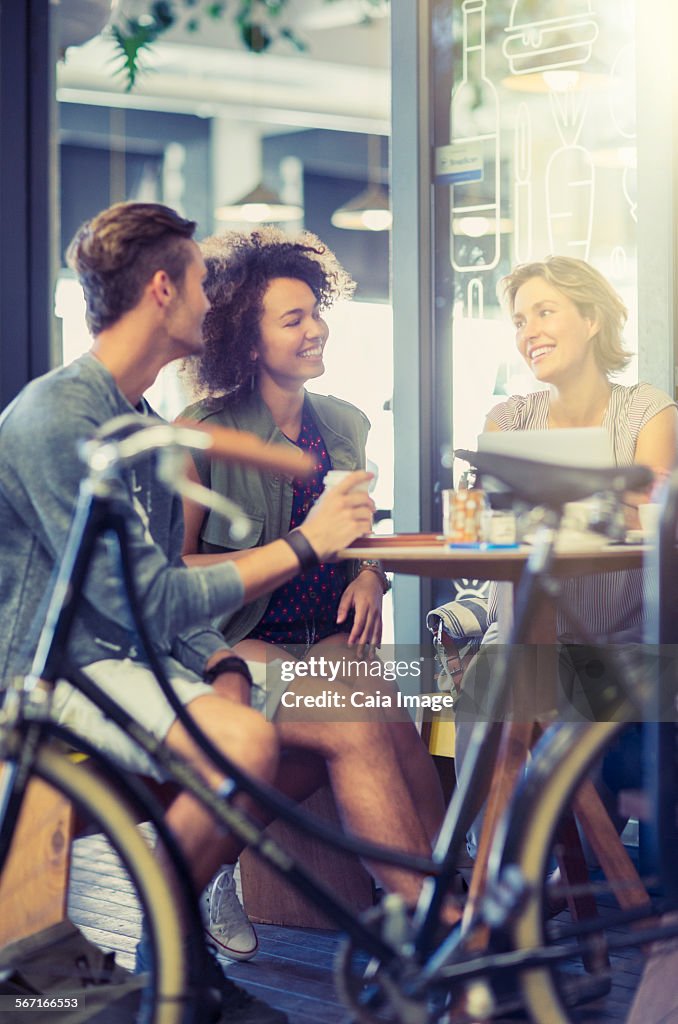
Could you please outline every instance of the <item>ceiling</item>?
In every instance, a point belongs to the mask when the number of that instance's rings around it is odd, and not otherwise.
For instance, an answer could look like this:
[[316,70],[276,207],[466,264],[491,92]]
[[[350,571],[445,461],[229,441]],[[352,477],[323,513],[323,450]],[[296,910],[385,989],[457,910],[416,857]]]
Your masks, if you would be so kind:
[[[220,116],[261,124],[263,130],[306,127],[388,134],[390,121],[389,18],[381,15],[361,24],[362,0],[294,0],[289,23],[308,46],[306,52],[299,54],[284,40],[276,41],[266,53],[256,55],[243,49],[229,17],[216,22],[203,20],[197,33],[176,26],[157,41],[144,57],[144,70],[133,92],[125,94],[123,76],[115,74],[116,60],[112,41],[105,31],[85,44],[68,48],[57,72],[59,101],[195,114],[206,117]],[[379,14],[388,13],[385,3]]]

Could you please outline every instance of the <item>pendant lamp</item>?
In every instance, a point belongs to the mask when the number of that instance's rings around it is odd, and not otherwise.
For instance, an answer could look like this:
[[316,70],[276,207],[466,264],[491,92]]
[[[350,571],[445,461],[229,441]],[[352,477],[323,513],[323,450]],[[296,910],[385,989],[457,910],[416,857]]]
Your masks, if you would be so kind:
[[380,231],[390,229],[392,222],[392,217],[387,190],[379,183],[380,170],[379,165],[379,138],[375,136],[368,136],[367,168],[368,172],[368,187],[349,201],[334,211],[331,217],[332,226],[343,229]]
[[267,188],[262,183],[235,203],[221,206],[215,210],[215,215],[218,220],[224,222],[239,222],[262,223],[277,222],[297,220],[303,216],[303,208],[296,204],[287,203],[275,192]]

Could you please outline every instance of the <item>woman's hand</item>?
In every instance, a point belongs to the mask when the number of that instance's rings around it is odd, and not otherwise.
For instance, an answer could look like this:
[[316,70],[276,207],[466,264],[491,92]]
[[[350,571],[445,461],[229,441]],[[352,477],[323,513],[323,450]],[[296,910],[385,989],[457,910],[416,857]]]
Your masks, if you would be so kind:
[[379,576],[371,570],[364,570],[346,587],[339,604],[336,623],[340,624],[345,621],[351,609],[354,609],[354,622],[348,638],[348,645],[358,644],[358,657],[363,655],[365,648],[376,648],[380,646],[382,633],[382,611],[383,589]]

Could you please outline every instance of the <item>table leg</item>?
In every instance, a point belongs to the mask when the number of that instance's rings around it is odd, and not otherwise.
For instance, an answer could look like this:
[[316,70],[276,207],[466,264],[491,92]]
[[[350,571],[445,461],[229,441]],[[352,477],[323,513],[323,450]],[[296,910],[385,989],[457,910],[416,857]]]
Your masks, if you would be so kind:
[[[568,889],[567,896],[567,905],[573,920],[588,920],[598,917],[598,911],[594,895],[587,888],[590,879],[581,841],[574,816],[568,813],[558,828],[555,854],[562,882]],[[604,940],[604,933],[599,934],[600,944],[594,951],[583,958],[585,969],[592,973],[606,971],[610,964]]]
[[591,780],[586,780],[580,787],[576,794],[573,802],[574,812],[595,854],[608,881],[615,883],[614,894],[620,906],[624,909],[647,905],[650,901],[648,894]]
[[[482,900],[486,882],[489,857],[497,825],[507,805],[518,778],[524,767],[532,736],[533,723],[511,723],[504,726],[493,775],[493,781],[487,804],[477,853],[462,921],[462,928],[468,928]],[[480,930],[471,943],[472,948],[483,948],[486,937],[484,930]]]

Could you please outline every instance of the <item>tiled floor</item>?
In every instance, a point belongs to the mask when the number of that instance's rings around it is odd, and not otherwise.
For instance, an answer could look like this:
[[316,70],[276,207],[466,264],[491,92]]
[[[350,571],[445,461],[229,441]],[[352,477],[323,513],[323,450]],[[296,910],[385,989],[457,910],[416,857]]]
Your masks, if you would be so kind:
[[[334,989],[333,962],[339,939],[335,932],[264,926],[259,926],[260,952],[252,962],[229,965],[228,974],[262,999],[287,1012],[291,1024],[340,1024],[351,1019],[339,1002]],[[128,968],[131,964],[140,923],[140,916],[130,885],[114,854],[99,837],[88,837],[75,842],[69,909],[70,918],[93,942],[117,952],[117,961]],[[607,1024],[624,1020],[640,973],[640,962],[626,951],[615,958],[613,990],[608,996],[582,1009],[580,1019],[583,1024]],[[562,915],[558,920],[566,923],[568,915]]]

